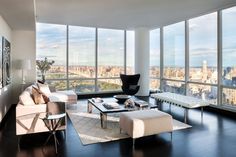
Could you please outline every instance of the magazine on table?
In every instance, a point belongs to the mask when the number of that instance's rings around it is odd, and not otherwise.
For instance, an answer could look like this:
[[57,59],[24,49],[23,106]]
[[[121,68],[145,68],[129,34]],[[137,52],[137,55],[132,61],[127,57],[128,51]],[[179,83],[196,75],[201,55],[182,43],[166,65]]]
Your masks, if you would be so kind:
[[108,103],[103,103],[103,106],[107,109],[119,109],[120,107],[118,103],[114,102],[106,102]]
[[141,100],[136,100],[134,101],[136,106],[141,107],[147,107],[149,105],[148,102]]

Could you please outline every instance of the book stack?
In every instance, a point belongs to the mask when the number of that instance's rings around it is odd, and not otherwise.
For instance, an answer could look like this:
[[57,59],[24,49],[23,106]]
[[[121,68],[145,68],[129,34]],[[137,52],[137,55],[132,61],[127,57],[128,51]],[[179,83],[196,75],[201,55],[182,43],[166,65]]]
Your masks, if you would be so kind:
[[120,107],[118,103],[114,102],[111,102],[107,103],[103,103],[103,106],[107,109],[119,109]]
[[136,106],[141,107],[146,107],[150,105],[146,102],[142,100],[137,100],[135,101],[134,101]]

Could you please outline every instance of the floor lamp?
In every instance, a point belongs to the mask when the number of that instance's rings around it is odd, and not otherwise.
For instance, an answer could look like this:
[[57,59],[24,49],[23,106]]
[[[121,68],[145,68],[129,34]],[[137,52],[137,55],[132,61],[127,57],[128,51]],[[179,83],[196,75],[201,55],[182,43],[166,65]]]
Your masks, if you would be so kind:
[[25,71],[30,70],[31,70],[31,60],[27,59],[23,60],[21,60],[21,64],[19,65],[21,65],[22,73],[22,84],[26,84],[25,79]]

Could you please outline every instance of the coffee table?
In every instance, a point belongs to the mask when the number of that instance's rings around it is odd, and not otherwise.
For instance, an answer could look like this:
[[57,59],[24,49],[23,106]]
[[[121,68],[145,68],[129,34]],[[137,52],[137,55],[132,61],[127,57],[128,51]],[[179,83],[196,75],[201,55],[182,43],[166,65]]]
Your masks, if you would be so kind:
[[[145,109],[157,108],[159,106],[148,103],[148,106],[144,107],[139,107],[135,106],[134,108],[125,108],[125,105],[119,103],[119,108],[115,109],[108,109],[103,106],[103,103],[116,102],[116,99],[112,98],[105,98],[104,97],[103,102],[95,102],[91,99],[88,99],[87,107],[87,111],[88,113],[92,113],[92,110],[94,106],[100,112],[101,128],[105,129],[106,127],[107,129],[107,114],[117,113],[122,112],[126,112]],[[132,98],[134,100],[140,100],[137,98]]]

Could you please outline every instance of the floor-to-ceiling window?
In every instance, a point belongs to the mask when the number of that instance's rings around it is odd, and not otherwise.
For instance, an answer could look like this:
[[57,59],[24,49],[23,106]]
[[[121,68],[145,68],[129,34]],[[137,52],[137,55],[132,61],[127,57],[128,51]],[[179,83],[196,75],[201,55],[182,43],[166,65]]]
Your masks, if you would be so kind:
[[226,105],[236,106],[236,23],[234,22],[236,18],[236,7],[231,7],[233,8],[226,9],[222,11],[222,83],[223,87],[222,92],[222,102],[225,106]]
[[[47,57],[47,59],[55,61],[50,70],[46,74],[46,82],[55,86],[57,90],[72,89],[79,93],[84,93],[104,91],[111,91],[120,90],[121,83],[119,77],[120,73],[127,73],[129,74],[134,73],[134,31],[129,31],[110,29],[97,28],[61,25],[37,23],[37,59],[41,60]],[[40,79],[40,72],[37,70],[37,78]]]
[[[236,56],[236,23],[232,21],[236,18],[236,6],[190,19],[185,22],[180,22],[160,28],[163,30],[163,37],[161,36],[160,40],[151,36],[154,31],[150,31],[150,64],[151,62],[150,69],[152,69],[152,64],[159,64],[159,62],[163,63],[163,67],[159,70],[164,72],[159,74],[162,82],[161,90],[166,91],[184,94],[203,99],[209,101],[211,104],[223,106],[227,105],[227,108],[236,106],[236,62],[235,64]],[[159,61],[152,62],[155,57],[155,53],[153,53],[153,47],[159,46],[159,42],[163,44],[163,50],[160,51]],[[151,72],[150,76],[155,73]]]
[[95,58],[95,33],[96,29],[94,28],[85,27],[73,26],[69,26],[69,42],[68,53],[69,56],[68,61],[68,68],[69,88],[73,89],[78,92],[94,92],[95,90]]
[[162,83],[163,87],[163,91],[173,92],[181,94],[185,94],[185,82],[184,84],[185,78],[185,22],[180,22],[178,23],[166,26],[163,29],[163,78]]
[[156,29],[151,31],[150,32],[150,67],[149,71],[150,79],[150,85],[149,85],[151,90],[156,90],[160,88],[160,29]]
[[[46,58],[51,61],[55,61],[56,62],[52,65],[50,70],[46,73],[45,77],[48,83],[57,87],[57,89],[64,89],[67,87],[66,80],[66,52],[65,54],[66,48],[66,33],[67,29],[65,25],[45,24],[37,23],[37,40],[36,38],[37,44],[37,54],[36,59],[39,60],[44,60],[46,56]],[[38,70],[37,73],[37,78],[40,79],[41,75],[41,74]]]
[[217,64],[217,12],[209,14],[203,16],[197,17],[189,20],[189,81],[191,82],[188,86],[188,95],[204,99],[208,99],[213,104],[217,103]]
[[120,89],[120,83],[119,74],[124,72],[124,31],[120,30],[104,29],[98,29],[98,81],[98,91],[112,90],[116,90]]

